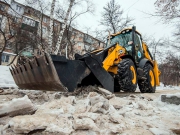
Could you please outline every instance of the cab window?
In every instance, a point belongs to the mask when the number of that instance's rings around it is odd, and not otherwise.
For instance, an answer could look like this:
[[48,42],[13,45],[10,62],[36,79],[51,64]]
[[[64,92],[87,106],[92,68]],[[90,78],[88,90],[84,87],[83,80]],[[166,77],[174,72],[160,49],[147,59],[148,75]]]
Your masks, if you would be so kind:
[[143,53],[142,44],[141,40],[140,35],[136,33],[135,36],[134,40],[135,38],[135,46],[136,50],[141,52],[142,53]]
[[127,47],[129,42],[132,41],[132,32],[128,30],[129,31],[125,31],[118,35],[114,36],[111,37],[109,42],[109,38],[107,41],[107,47],[109,47],[117,43],[122,46],[125,47]]

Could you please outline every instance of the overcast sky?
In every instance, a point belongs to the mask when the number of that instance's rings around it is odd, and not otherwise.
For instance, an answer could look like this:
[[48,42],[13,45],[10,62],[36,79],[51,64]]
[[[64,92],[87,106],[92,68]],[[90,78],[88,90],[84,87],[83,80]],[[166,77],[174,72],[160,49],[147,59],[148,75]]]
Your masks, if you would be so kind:
[[[150,13],[154,13],[155,11],[154,2],[157,0],[116,0],[117,3],[119,3],[124,11],[124,14],[134,18],[134,24],[137,28],[138,31],[143,35],[153,36],[157,39],[163,37],[169,37],[172,35],[173,29],[171,26],[163,24],[160,20],[159,18],[150,17],[146,14],[142,12]],[[99,27],[100,29],[99,23],[103,9],[103,8],[109,0],[92,0],[96,7],[96,9],[94,15],[91,15],[87,14],[80,17],[79,17],[77,21],[79,26],[78,28],[82,30],[84,30],[85,27],[90,27],[92,31],[93,30],[97,27]]]

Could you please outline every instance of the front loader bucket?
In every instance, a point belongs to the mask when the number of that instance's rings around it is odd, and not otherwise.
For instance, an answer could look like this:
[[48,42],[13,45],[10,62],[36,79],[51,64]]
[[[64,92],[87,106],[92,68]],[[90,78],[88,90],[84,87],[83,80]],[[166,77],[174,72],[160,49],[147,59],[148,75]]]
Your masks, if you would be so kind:
[[31,61],[22,65],[15,67],[11,66],[10,70],[15,82],[20,89],[40,90],[59,91],[66,91],[73,92],[77,85],[81,83],[82,79],[89,75],[91,71],[89,69],[86,65],[84,61],[76,60],[68,60],[63,56],[45,54],[45,55],[42,56],[38,58],[37,57],[35,58]]

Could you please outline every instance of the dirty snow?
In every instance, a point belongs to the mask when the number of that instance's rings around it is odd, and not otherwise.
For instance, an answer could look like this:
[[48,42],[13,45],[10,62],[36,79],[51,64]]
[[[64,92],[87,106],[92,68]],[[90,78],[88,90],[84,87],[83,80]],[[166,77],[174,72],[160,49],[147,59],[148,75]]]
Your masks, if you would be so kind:
[[163,82],[162,84],[161,82],[159,87],[158,85],[156,88],[156,90],[180,90],[180,86],[174,86],[170,85],[164,86]]
[[180,98],[180,93],[177,93],[173,94],[166,94],[167,99],[168,98],[172,98],[171,97],[175,96],[179,98]]
[[14,81],[9,69],[9,66],[4,66],[0,65],[0,87],[17,87],[17,86]]
[[[91,92],[86,96],[70,96],[66,97],[62,96],[58,99],[52,99],[40,105],[36,105],[37,111],[33,115],[29,115],[29,114],[12,117],[4,124],[1,123],[1,116],[0,119],[0,128],[2,134],[8,134],[9,132],[12,134],[26,134],[32,131],[39,131],[40,134],[55,134],[70,135],[68,134],[77,135],[83,134],[90,135],[107,135],[122,134],[126,135],[128,134],[132,134],[163,135],[176,134],[171,130],[180,130],[180,105],[174,105],[161,102],[160,97],[150,99],[150,98],[142,94],[136,95],[132,94],[128,96],[120,98],[115,96],[110,99],[107,99],[102,95],[95,92]],[[21,99],[14,99],[8,102],[18,101]],[[29,101],[25,95],[26,100]],[[31,94],[33,95],[33,90]]]
[[26,112],[31,113],[29,112],[34,112],[36,109],[29,98],[28,98],[26,94],[24,97],[16,99],[17,98],[15,98],[8,102],[6,102],[3,104],[1,105],[0,103],[0,117],[8,115],[10,116],[14,116],[19,115],[26,114]]

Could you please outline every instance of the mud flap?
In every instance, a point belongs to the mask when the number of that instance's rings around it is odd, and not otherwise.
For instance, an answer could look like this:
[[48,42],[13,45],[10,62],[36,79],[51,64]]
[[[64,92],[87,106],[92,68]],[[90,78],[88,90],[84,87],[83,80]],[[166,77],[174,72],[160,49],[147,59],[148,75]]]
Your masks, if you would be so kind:
[[86,57],[85,60],[85,62],[89,68],[93,73],[98,80],[104,88],[112,92],[114,92],[114,79],[102,66],[98,61],[97,58],[93,58],[93,56],[89,56],[91,57]]

